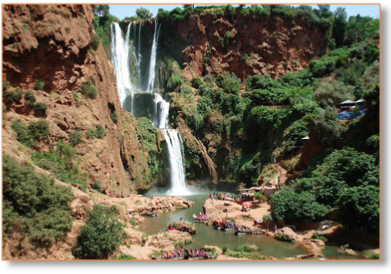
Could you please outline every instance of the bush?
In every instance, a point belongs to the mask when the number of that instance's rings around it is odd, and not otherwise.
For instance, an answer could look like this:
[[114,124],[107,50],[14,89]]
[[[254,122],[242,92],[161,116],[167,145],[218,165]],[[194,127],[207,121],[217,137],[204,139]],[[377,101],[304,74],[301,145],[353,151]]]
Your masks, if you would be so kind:
[[33,166],[26,163],[20,165],[9,156],[5,154],[3,157],[3,237],[7,237],[10,234],[18,233],[22,239],[28,239],[35,245],[45,247],[50,246],[53,242],[65,239],[72,226],[72,220],[70,203],[73,198],[70,188],[54,184],[54,180],[43,174],[36,173]]
[[95,129],[87,129],[86,134],[86,138],[88,139],[92,139],[96,138],[101,139],[105,137],[106,135],[106,133],[102,125],[98,125]]
[[100,38],[98,34],[94,34],[92,37],[92,48],[95,50],[97,50],[99,46],[100,42]]
[[209,74],[208,74],[204,76],[204,81],[208,83],[213,83],[214,82],[214,78],[213,75]]
[[34,153],[31,157],[35,164],[44,169],[52,173],[55,177],[64,182],[74,182],[79,184],[85,187],[85,182],[87,174],[85,173],[80,173],[77,164],[77,157],[76,153],[70,145],[64,144],[63,140],[61,140],[56,143],[56,150],[51,149],[50,152],[46,152],[42,153],[38,152]]
[[86,132],[86,138],[88,139],[92,139],[96,138],[96,130],[92,128],[91,129],[87,129]]
[[4,80],[3,81],[3,92],[7,91],[7,90],[11,87],[8,81]]
[[70,132],[68,135],[69,143],[72,147],[76,145],[81,142],[82,135],[80,131],[78,130],[77,130]]
[[30,121],[28,127],[31,136],[34,140],[39,141],[49,140],[49,128],[48,123],[44,120],[40,120],[36,121]]
[[266,197],[260,193],[259,192],[255,192],[254,194],[255,198],[261,202],[262,202],[266,201]]
[[34,102],[35,104],[36,99],[34,95],[31,91],[27,91],[24,96],[25,101],[27,102],[29,106],[33,108],[34,106]]
[[20,102],[21,98],[22,98],[23,92],[21,89],[17,88],[16,88],[15,92],[13,91],[9,91],[7,90],[3,91],[3,97],[5,98],[5,102],[8,103],[16,102]]
[[81,227],[81,231],[78,236],[75,247],[72,250],[72,254],[79,259],[107,259],[122,243],[125,238],[125,235],[121,224],[118,220],[117,213],[111,208],[107,209],[99,205],[95,205],[92,211],[89,212],[87,224]]
[[43,80],[39,79],[37,79],[35,83],[35,90],[43,90],[44,84]]
[[95,99],[97,95],[97,91],[95,87],[94,86],[93,87],[91,82],[87,82],[81,85],[82,93],[86,96],[92,99]]
[[91,188],[99,192],[100,192],[101,188],[100,184],[98,184],[100,183],[96,181],[95,183],[91,185]]
[[202,85],[202,80],[198,77],[194,77],[190,82],[192,86],[193,87],[197,89]]
[[224,92],[231,94],[239,94],[239,89],[241,85],[241,84],[240,80],[232,78],[226,78],[222,83],[222,87],[224,90]]
[[33,108],[35,112],[42,114],[44,116],[46,116],[47,104],[40,102],[39,102],[35,104]]
[[76,105],[76,107],[79,107],[82,103],[83,105],[83,101],[79,100],[79,94],[77,92],[73,92],[73,97],[75,101]]
[[111,118],[114,123],[117,123],[118,118],[117,115],[116,111],[114,110],[111,114]]
[[106,136],[106,133],[103,127],[101,126],[103,125],[98,125],[96,129],[96,137],[99,139],[101,139]]

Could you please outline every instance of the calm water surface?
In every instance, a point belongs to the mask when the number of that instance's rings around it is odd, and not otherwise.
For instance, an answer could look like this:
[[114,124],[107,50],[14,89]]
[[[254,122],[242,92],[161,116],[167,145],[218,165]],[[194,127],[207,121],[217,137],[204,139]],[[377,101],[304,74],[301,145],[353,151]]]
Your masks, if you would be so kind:
[[[217,230],[210,226],[199,223],[195,223],[197,231],[193,236],[192,234],[193,242],[185,247],[188,248],[199,248],[205,245],[210,245],[222,247],[226,245],[228,249],[234,250],[238,247],[244,244],[253,244],[257,246],[261,255],[272,256],[277,258],[286,257],[291,257],[296,255],[309,253],[303,247],[298,244],[278,241],[270,237],[253,235],[241,236],[237,236],[232,232],[226,232]],[[193,213],[197,215],[203,211],[202,207],[205,201],[209,196],[209,192],[199,191],[187,196],[180,196],[188,200],[196,203],[192,208],[172,212],[162,213],[157,217],[145,217],[145,221],[141,230],[151,235],[165,229],[169,223],[179,221],[181,217],[185,220],[192,217]],[[344,256],[338,255],[338,246],[326,246],[323,252],[324,257],[328,259],[364,259],[360,254],[358,257]],[[156,191],[150,191],[144,195],[150,198],[154,196],[167,196]]]

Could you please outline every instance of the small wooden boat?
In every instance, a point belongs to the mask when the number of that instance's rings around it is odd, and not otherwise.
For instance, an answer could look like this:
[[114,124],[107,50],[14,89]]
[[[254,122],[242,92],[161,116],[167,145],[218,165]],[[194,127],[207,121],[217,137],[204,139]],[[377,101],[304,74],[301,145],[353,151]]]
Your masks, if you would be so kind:
[[222,229],[224,230],[222,231],[232,231],[236,229],[233,227],[226,227]]
[[193,219],[193,222],[196,223],[204,223],[208,220],[202,219]]
[[241,236],[244,235],[252,234],[253,231],[249,230],[237,230],[236,228],[235,233],[235,235]]

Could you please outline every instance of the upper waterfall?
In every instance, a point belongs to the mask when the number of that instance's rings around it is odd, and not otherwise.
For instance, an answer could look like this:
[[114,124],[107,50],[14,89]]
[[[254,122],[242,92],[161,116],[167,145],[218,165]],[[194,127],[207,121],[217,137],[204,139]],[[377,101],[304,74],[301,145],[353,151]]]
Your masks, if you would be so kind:
[[117,87],[120,99],[121,105],[122,105],[126,97],[129,95],[133,96],[135,91],[131,81],[131,78],[129,62],[129,37],[130,24],[128,27],[126,37],[124,41],[121,29],[118,23],[114,22],[111,25],[111,42],[110,46],[111,56],[111,61],[113,66],[116,79]]
[[160,26],[158,23],[158,21],[155,21],[155,27],[153,40],[151,54],[149,70],[148,77],[147,87],[146,91],[149,92],[153,92],[154,85],[156,72],[156,56],[158,41],[159,34],[160,30]]

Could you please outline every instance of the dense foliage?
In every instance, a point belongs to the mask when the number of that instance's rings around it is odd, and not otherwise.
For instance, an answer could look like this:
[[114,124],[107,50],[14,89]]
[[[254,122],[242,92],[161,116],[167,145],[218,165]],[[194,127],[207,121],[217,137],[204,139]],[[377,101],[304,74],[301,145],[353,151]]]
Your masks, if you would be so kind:
[[3,155],[3,237],[7,237],[12,234],[18,233],[22,238],[27,237],[34,244],[38,246],[45,247],[49,246],[53,243],[65,239],[67,232],[71,229],[72,221],[70,203],[73,198],[70,188],[54,184],[54,180],[46,175],[34,172],[34,167],[26,163],[19,164],[8,155]]
[[99,205],[95,205],[92,211],[89,211],[87,225],[82,226],[76,242],[75,246],[72,250],[72,254],[79,259],[107,259],[117,248],[122,243],[125,238],[125,235],[121,224],[118,220],[117,211],[113,208],[106,209],[105,207]]

